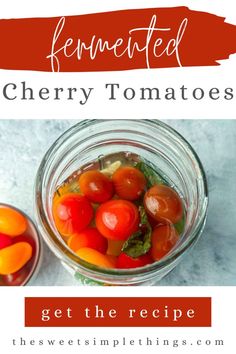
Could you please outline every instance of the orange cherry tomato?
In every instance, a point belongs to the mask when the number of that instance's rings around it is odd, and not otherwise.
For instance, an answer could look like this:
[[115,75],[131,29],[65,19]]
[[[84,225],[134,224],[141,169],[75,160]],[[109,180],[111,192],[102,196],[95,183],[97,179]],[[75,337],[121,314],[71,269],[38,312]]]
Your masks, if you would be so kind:
[[112,176],[112,180],[114,184],[116,193],[120,198],[127,200],[136,200],[140,198],[146,187],[146,180],[142,172],[140,171],[136,168],[128,166],[124,167],[122,167],[116,170]]
[[119,256],[117,260],[117,265],[116,263],[117,268],[121,268],[126,269],[141,267],[145,266],[145,265],[153,263],[153,261],[149,254],[147,254],[134,258],[129,256],[123,252],[119,255]]
[[149,189],[146,193],[144,197],[144,205],[147,213],[151,215],[154,219],[161,222],[166,220],[171,222],[175,224],[182,218],[183,212],[183,206],[181,200],[179,196],[175,191],[175,190],[167,186],[163,185],[155,185]]
[[8,207],[0,206],[0,233],[2,233],[9,236],[14,237],[24,233],[26,231],[27,227],[27,221],[25,217],[19,212],[12,208]]
[[109,178],[99,171],[95,170],[91,170],[89,171],[83,172],[79,178],[79,186],[82,193],[91,201],[95,203],[102,203],[112,198],[112,197],[114,193],[113,183],[112,182]]
[[1,250],[0,251],[0,274],[5,275],[11,274],[16,272],[22,268],[30,259],[32,256],[32,248],[30,244],[26,242],[19,242],[12,245]]
[[20,242],[26,242],[30,244],[32,248],[32,255],[33,257],[36,253],[36,243],[33,237],[29,234],[24,234],[19,236],[18,236],[13,239],[13,242],[14,244]]
[[93,210],[92,206],[86,197],[75,193],[71,193],[62,196],[54,203],[53,208],[53,215],[56,227],[60,233],[64,236],[70,236],[76,233],[80,232],[87,227],[90,223],[93,217]]
[[165,225],[159,225],[153,230],[151,240],[152,245],[151,250],[151,254],[153,259],[155,260],[159,260],[164,257],[167,253],[169,253],[174,246],[177,242],[179,238],[179,236],[173,225],[167,224]]
[[95,228],[86,228],[86,229],[77,234],[74,235],[69,238],[67,242],[69,247],[75,252],[81,248],[87,247],[92,248],[104,254],[106,253],[108,245],[107,239],[101,235],[99,231]]
[[103,268],[115,268],[116,261],[116,257],[105,255],[94,249],[86,247],[82,248],[80,248],[76,253],[80,258],[90,263]]
[[97,228],[101,234],[105,237],[109,239],[118,240],[125,240],[130,237],[132,233],[136,232],[138,230],[140,217],[137,207],[132,203],[128,201],[124,200],[111,200],[101,205],[97,210],[95,218]]

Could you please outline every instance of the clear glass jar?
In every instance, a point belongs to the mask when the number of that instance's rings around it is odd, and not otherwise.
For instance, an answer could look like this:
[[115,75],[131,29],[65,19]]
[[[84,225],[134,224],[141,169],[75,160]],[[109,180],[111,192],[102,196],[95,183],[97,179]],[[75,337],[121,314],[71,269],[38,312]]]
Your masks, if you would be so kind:
[[[208,200],[207,184],[204,171],[200,161],[193,149],[185,139],[169,126],[157,120],[85,120],[65,132],[51,147],[44,157],[39,168],[36,180],[35,193],[36,212],[38,224],[45,241],[54,253],[72,274],[86,284],[94,283],[116,285],[150,285],[154,284],[172,270],[184,255],[197,240],[201,234],[206,219]],[[178,193],[182,196],[186,211],[186,220],[184,232],[176,246],[164,259],[141,268],[123,270],[113,269],[103,269],[83,261],[71,250],[67,246],[56,229],[52,218],[52,200],[57,187],[82,166],[96,159],[100,156],[121,151],[129,151],[152,163],[155,168],[177,189]]]

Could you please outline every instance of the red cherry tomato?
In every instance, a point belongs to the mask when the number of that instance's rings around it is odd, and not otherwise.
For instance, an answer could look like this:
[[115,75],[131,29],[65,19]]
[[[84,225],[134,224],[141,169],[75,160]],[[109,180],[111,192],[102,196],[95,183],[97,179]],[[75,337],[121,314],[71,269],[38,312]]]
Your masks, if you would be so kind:
[[115,171],[112,177],[112,178],[115,188],[116,193],[120,198],[128,200],[138,200],[144,191],[146,186],[146,180],[142,172],[140,171],[136,168],[127,166],[128,167],[122,167]]
[[144,200],[144,205],[146,210],[152,217],[158,221],[163,221],[167,220],[173,223],[177,223],[182,217],[183,213],[183,206],[180,198],[178,194],[171,188],[167,186],[163,185],[155,185],[148,190],[145,195]]
[[80,232],[88,226],[91,221],[93,217],[93,209],[90,203],[86,197],[75,193],[67,194],[56,200],[53,206],[53,213],[55,224],[59,232],[64,236],[70,236],[76,233]]
[[82,173],[79,179],[79,186],[82,193],[91,201],[95,203],[102,203],[112,198],[112,197],[114,193],[113,183],[112,182],[109,178],[99,171],[95,170],[92,170]]
[[151,225],[152,229],[153,229],[160,223],[152,217],[153,216],[147,215],[149,224]]
[[87,228],[81,232],[70,237],[67,242],[69,247],[75,252],[84,247],[89,248],[95,249],[101,253],[105,254],[107,250],[108,246],[108,242],[106,238],[101,235],[99,231],[95,228]]
[[139,213],[137,207],[132,203],[128,201],[124,200],[112,200],[103,204],[97,209],[96,216],[96,224],[97,228],[101,234],[105,237],[109,239],[118,240],[125,240],[138,230],[139,222]]
[[179,238],[179,237],[173,225],[167,224],[165,225],[160,225],[155,228],[152,233],[152,241],[151,254],[153,259],[155,260],[159,260],[164,257],[167,253],[169,253],[174,246],[177,242]]
[[145,266],[145,265],[153,263],[153,261],[149,254],[147,254],[134,258],[129,256],[123,252],[119,255],[119,256],[117,260],[117,265],[116,263],[117,268],[121,268],[125,269],[141,267]]
[[1,234],[0,232],[0,249],[2,249],[9,246],[13,243],[13,238],[4,234]]

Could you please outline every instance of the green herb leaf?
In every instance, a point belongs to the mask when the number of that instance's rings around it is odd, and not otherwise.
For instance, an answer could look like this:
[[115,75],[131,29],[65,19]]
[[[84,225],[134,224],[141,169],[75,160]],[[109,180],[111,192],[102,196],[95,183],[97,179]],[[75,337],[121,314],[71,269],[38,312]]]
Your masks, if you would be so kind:
[[139,209],[139,211],[141,223],[142,226],[145,226],[151,229],[151,226],[148,220],[148,218],[144,207],[142,206],[140,206]]
[[78,272],[76,272],[74,276],[76,280],[79,280],[83,285],[96,286],[100,286],[104,285],[103,283],[90,279],[86,277]]
[[166,184],[166,182],[151,166],[147,164],[142,161],[141,161],[137,163],[135,167],[139,169],[144,175],[147,181],[147,187],[149,188],[157,184]]
[[184,214],[180,221],[175,224],[174,225],[175,228],[179,235],[181,235],[183,233],[185,225],[185,217]]
[[[131,235],[127,241],[123,244],[122,251],[131,257],[136,258],[147,253],[150,250],[151,246],[151,239],[152,229],[150,224],[148,221],[147,215],[143,206],[139,206],[139,210],[141,222],[140,230]],[[141,230],[143,227],[144,231]]]

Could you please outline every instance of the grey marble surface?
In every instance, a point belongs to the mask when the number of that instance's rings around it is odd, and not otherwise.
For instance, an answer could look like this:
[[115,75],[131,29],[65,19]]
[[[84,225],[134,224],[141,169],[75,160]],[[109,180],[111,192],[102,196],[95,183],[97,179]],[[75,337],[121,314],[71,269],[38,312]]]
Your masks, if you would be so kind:
[[[192,144],[202,161],[208,178],[210,197],[209,214],[206,226],[202,237],[195,247],[170,274],[165,277],[158,285],[236,285],[236,149],[236,121],[228,120],[169,120],[168,123],[182,134]],[[33,188],[36,172],[43,155],[57,137],[76,122],[75,120],[0,120],[0,201],[17,206],[33,217]],[[74,285],[78,284],[62,266],[44,243],[44,254],[41,268],[32,285]]]

